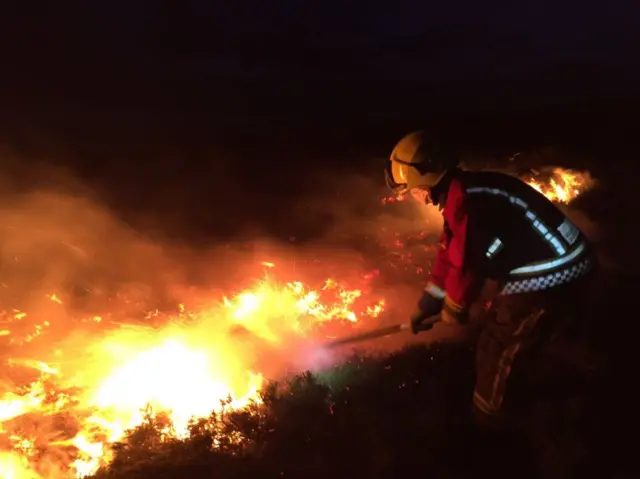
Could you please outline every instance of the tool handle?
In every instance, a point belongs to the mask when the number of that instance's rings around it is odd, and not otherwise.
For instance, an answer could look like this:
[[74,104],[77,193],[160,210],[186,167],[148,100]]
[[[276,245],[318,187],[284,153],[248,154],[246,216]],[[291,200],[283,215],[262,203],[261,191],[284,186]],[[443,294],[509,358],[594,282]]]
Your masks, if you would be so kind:
[[[374,330],[348,337],[335,340],[325,345],[324,348],[332,348],[351,343],[378,338],[401,332],[402,331],[411,330],[411,322],[407,322]],[[431,329],[436,322],[440,321],[440,315],[436,315],[426,319],[419,325],[418,330],[425,331]]]
[[[427,331],[432,329],[435,324],[441,321],[440,313],[425,319],[414,327],[418,331]],[[411,330],[411,323],[405,323],[401,325],[401,330]]]

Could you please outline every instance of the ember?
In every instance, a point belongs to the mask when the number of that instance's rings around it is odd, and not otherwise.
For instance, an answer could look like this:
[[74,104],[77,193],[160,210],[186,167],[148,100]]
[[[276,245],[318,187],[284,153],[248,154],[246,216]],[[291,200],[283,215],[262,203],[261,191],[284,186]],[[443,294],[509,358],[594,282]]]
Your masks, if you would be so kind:
[[[252,402],[259,402],[259,392],[269,374],[268,365],[260,357],[261,352],[277,351],[281,357],[293,353],[296,344],[321,335],[323,324],[347,329],[360,322],[378,317],[385,309],[385,302],[370,285],[379,275],[378,271],[362,272],[360,284],[345,285],[342,281],[331,279],[315,286],[301,281],[289,281],[278,277],[278,261],[263,261],[265,278],[246,289],[226,296],[200,298],[191,305],[176,305],[176,312],[154,327],[127,320],[126,315],[114,321],[101,316],[73,319],[78,331],[68,330],[64,342],[52,342],[48,335],[65,303],[64,295],[56,292],[49,295],[51,317],[33,317],[27,312],[12,310],[1,315],[0,341],[13,357],[4,359],[5,376],[0,384],[0,476],[7,479],[54,479],[89,476],[111,459],[110,445],[123,438],[127,430],[140,425],[147,414],[168,413],[173,425],[165,431],[167,436],[185,437],[190,418],[207,416],[228,400],[227,407],[241,408]],[[588,187],[586,175],[556,169],[547,183],[529,180],[530,184],[553,200],[568,202]],[[404,248],[413,238],[398,238],[398,247]],[[247,332],[241,335],[231,334],[238,330]],[[401,201],[395,198],[384,203]]]
[[[239,408],[258,400],[263,377],[257,368],[256,357],[244,346],[235,342],[227,333],[230,326],[240,325],[261,341],[262,346],[286,350],[296,338],[305,338],[325,321],[352,323],[362,319],[376,317],[385,309],[383,300],[366,298],[367,289],[347,289],[334,280],[328,280],[316,290],[300,282],[281,282],[269,276],[253,287],[218,301],[212,301],[185,315],[183,307],[182,317],[169,318],[164,327],[157,329],[131,324],[105,330],[100,339],[73,345],[69,352],[62,348],[46,355],[46,360],[15,358],[7,362],[10,367],[27,369],[35,379],[5,393],[0,402],[0,418],[3,428],[5,454],[0,459],[1,477],[26,478],[85,477],[109,460],[109,444],[121,439],[127,430],[141,424],[149,410],[170,412],[173,436],[185,437],[190,418],[207,416],[221,407],[221,401],[229,400],[227,407]],[[55,417],[65,417],[69,430],[51,431]],[[15,311],[12,321],[25,322],[29,316]],[[25,338],[9,336],[18,343],[34,340],[29,332]],[[63,303],[59,296],[50,295],[53,308]],[[33,424],[33,415],[43,415],[43,424]]]

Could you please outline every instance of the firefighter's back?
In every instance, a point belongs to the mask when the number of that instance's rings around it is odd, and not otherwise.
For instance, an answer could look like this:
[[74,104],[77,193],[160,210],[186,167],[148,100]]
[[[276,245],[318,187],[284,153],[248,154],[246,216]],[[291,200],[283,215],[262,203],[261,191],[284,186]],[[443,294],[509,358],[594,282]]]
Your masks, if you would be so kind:
[[589,258],[589,249],[585,238],[575,225],[550,201],[542,194],[517,178],[506,174],[495,172],[462,172],[460,178],[467,196],[467,207],[475,221],[470,234],[490,242],[486,253],[490,275],[506,283],[517,282],[509,287],[516,292],[539,288],[543,289],[581,273],[590,266],[580,262]]

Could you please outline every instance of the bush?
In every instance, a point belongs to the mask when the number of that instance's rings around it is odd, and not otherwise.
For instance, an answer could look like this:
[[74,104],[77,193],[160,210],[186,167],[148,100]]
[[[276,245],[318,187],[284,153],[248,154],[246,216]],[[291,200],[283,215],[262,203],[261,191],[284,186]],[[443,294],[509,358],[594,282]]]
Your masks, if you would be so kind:
[[[433,477],[469,477],[486,473],[501,477],[547,477],[552,474],[571,475],[577,472],[594,472],[598,458],[603,465],[607,462],[603,453],[593,454],[599,432],[593,429],[594,408],[601,407],[586,393],[582,396],[571,395],[568,399],[538,403],[532,417],[535,426],[524,431],[521,443],[515,437],[477,438],[470,422],[470,401],[473,384],[473,350],[463,344],[440,344],[429,347],[417,346],[386,356],[354,356],[344,364],[316,374],[307,372],[284,383],[271,383],[262,394],[262,405],[254,404],[242,411],[224,410],[192,423],[190,436],[184,440],[169,439],[164,435],[170,426],[166,416],[148,416],[146,422],[115,446],[115,458],[111,465],[93,477],[104,479],[208,477],[228,478],[243,477],[366,478],[400,477],[422,471]],[[535,472],[533,456],[542,473]]]

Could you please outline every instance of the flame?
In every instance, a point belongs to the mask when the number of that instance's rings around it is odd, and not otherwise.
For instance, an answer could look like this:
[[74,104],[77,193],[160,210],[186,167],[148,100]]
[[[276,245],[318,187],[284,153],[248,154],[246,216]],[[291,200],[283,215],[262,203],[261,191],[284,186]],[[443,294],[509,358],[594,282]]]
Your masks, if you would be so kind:
[[382,205],[390,204],[394,203],[403,202],[408,198],[408,196],[406,192],[402,193],[401,193],[385,197],[383,197],[380,201]]
[[565,170],[560,168],[556,168],[552,170],[547,181],[532,179],[526,181],[530,186],[546,196],[549,200],[560,203],[569,203],[593,185],[593,180],[587,172],[580,172],[572,170]]
[[27,460],[23,457],[10,453],[0,453],[0,476],[4,479],[40,479],[40,476],[31,469]]
[[[593,186],[594,182],[588,172],[582,172],[568,169],[554,168],[550,174],[540,175],[545,177],[543,178],[530,177],[523,179],[526,183],[547,197],[550,201],[561,203],[568,203]],[[383,205],[391,204],[405,201],[410,195],[406,192],[399,195],[394,195],[382,198],[380,203]]]
[[[386,306],[384,299],[375,296],[369,282],[379,274],[378,270],[362,275],[359,287],[350,287],[332,278],[314,285],[306,282],[279,280],[277,262],[265,261],[261,264],[266,277],[245,289],[232,294],[200,297],[177,305],[175,314],[163,316],[157,311],[150,312],[154,327],[113,314],[74,318],[79,332],[65,331],[65,340],[53,343],[47,339],[56,325],[55,319],[39,320],[38,315],[16,310],[0,312],[0,346],[12,356],[2,359],[4,376],[0,377],[0,477],[10,479],[57,479],[89,476],[112,459],[112,445],[125,437],[127,431],[141,424],[149,415],[168,414],[171,423],[165,432],[166,437],[186,437],[190,419],[204,417],[223,408],[241,408],[260,401],[259,392],[272,372],[271,357],[294,355],[295,345],[322,336],[324,327],[352,328],[383,313]],[[588,187],[588,175],[555,169],[548,181],[529,179],[528,183],[554,201],[569,202]],[[65,296],[53,293],[48,296],[51,308],[65,308]],[[404,250],[410,238],[398,243]]]
[[[183,304],[177,306],[178,313],[158,329],[132,324],[123,324],[104,332],[99,340],[83,340],[69,351],[55,350],[51,359],[14,358],[7,361],[8,366],[31,371],[34,379],[0,396],[0,478],[35,479],[89,476],[112,459],[110,445],[124,437],[127,431],[143,422],[146,415],[167,412],[172,422],[167,436],[186,437],[190,419],[207,416],[224,408],[242,408],[253,402],[259,403],[259,395],[264,379],[256,353],[255,341],[263,341],[263,348],[286,350],[296,338],[301,340],[311,335],[325,322],[352,324],[363,318],[377,317],[384,309],[384,301],[366,297],[366,289],[349,289],[330,278],[315,289],[300,281],[281,282],[274,278],[268,277],[249,288],[230,296],[207,301],[191,311]],[[239,326],[249,333],[254,342],[245,346],[228,332]],[[70,417],[69,431],[54,425],[52,418]],[[17,310],[12,317],[12,322],[24,321],[27,316]],[[49,295],[53,305],[63,304],[58,295]],[[43,421],[34,430],[32,420],[37,416]],[[265,268],[273,268],[275,263],[265,262]],[[97,324],[95,318],[90,318],[89,323]]]

